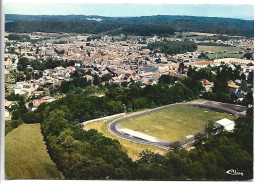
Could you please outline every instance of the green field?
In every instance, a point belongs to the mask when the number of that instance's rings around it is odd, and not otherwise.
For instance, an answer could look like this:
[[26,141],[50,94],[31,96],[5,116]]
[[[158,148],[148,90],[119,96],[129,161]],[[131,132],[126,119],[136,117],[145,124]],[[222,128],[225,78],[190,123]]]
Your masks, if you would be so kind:
[[164,154],[168,151],[154,146],[141,144],[134,143],[120,138],[116,136],[109,132],[108,127],[108,125],[109,121],[95,121],[97,122],[92,122],[85,125],[84,128],[86,130],[91,129],[91,128],[95,129],[99,132],[104,134],[107,137],[118,140],[122,146],[123,148],[133,160],[135,160],[139,159],[139,155],[143,150],[147,149],[156,153]]
[[50,158],[47,151],[43,137],[40,130],[40,124],[22,124],[17,128],[13,130],[5,136],[5,177],[12,179],[62,179],[63,177],[61,173],[57,169],[55,165]]
[[208,54],[206,55],[210,58],[208,59],[214,59],[229,58],[236,58],[240,59],[243,55],[244,54],[235,54],[221,53],[216,54],[218,55],[214,54]]
[[231,52],[235,52],[244,51],[243,49],[237,47],[221,46],[212,46],[198,45],[198,49],[196,50],[201,51],[207,52],[205,51],[214,52],[223,52],[225,51],[229,53]]
[[[242,49],[237,47],[219,46],[210,46],[198,45],[198,51],[207,52],[213,52],[209,54],[206,55],[210,58],[209,59],[221,58],[227,57],[236,58],[240,58],[242,57],[244,52],[246,51]],[[239,51],[243,52],[243,53],[239,53]]]
[[15,84],[15,78],[14,74],[5,74],[5,83]]
[[187,135],[191,135],[195,134],[200,131],[203,130],[209,121],[215,121],[223,118],[227,118],[232,120],[236,119],[233,116],[223,113],[212,111],[205,109],[194,107],[182,105],[183,106],[178,106],[158,111],[145,115],[138,117],[132,118],[122,122],[118,123],[120,126],[144,133],[148,135],[160,138],[164,140],[171,141],[181,141],[185,140]]
[[181,38],[196,39],[211,39],[212,36],[212,39],[215,34],[209,33],[191,32],[185,32],[179,33],[181,32],[176,32],[175,35],[176,37],[180,37],[181,35]]

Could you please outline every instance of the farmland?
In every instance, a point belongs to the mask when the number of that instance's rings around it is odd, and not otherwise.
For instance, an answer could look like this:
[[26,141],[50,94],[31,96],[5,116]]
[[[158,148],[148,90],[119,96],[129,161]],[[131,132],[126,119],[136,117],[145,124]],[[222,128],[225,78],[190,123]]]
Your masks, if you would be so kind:
[[209,121],[215,121],[223,118],[227,118],[233,120],[234,118],[233,116],[226,114],[213,111],[206,109],[199,108],[187,106],[177,106],[177,107],[165,109],[141,116],[132,118],[121,122],[117,125],[152,136],[157,137],[164,140],[171,141],[181,141],[185,140],[187,135],[195,134],[200,131],[203,130]]
[[241,58],[245,52],[246,51],[242,49],[237,47],[221,46],[212,46],[198,45],[198,51],[206,52],[209,59],[222,58],[226,57],[235,58]]

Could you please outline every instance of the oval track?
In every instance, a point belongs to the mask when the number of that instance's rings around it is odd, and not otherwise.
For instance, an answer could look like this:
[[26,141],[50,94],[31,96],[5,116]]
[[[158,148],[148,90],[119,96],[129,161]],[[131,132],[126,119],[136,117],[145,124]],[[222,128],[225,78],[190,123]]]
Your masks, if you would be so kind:
[[[180,103],[172,104],[160,107],[136,114],[130,115],[111,121],[108,126],[109,131],[116,136],[129,141],[137,143],[151,145],[165,149],[169,150],[170,148],[169,143],[155,142],[153,142],[136,137],[123,133],[118,131],[116,126],[119,122],[132,118],[140,116],[157,111],[164,109],[182,105],[195,106],[193,107],[205,108],[211,110],[234,115],[236,117],[244,116],[245,115],[245,111],[247,108],[242,106],[238,106],[216,102],[211,101],[207,101],[203,103],[190,103],[192,102],[184,103]],[[194,143],[194,138],[191,138],[179,143],[184,148]]]

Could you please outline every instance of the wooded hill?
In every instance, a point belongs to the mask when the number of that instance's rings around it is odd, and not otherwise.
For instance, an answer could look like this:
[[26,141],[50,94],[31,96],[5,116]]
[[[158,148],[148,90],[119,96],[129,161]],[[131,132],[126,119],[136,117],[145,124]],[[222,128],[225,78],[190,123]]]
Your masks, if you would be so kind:
[[[37,15],[24,15],[6,14],[5,18],[7,21],[5,25],[8,32],[22,32],[26,33],[31,32],[63,32],[86,33],[98,34],[103,32],[114,35],[123,34],[146,36],[157,35],[166,35],[164,34],[172,35],[176,32],[181,32],[185,31],[194,32],[203,32],[220,34],[237,35],[249,37],[254,37],[254,20],[246,20],[226,18],[206,17],[184,16],[176,16],[162,15],[152,16],[130,17],[107,17],[95,16],[73,15],[62,16],[58,15],[57,16]],[[97,18],[101,19],[100,23],[92,18]]]

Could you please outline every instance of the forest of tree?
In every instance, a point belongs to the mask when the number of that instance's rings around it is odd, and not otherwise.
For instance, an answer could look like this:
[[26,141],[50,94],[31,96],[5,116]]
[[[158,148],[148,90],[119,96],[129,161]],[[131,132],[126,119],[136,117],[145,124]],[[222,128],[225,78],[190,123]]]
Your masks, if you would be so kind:
[[148,44],[148,48],[153,51],[156,52],[156,51],[159,52],[172,55],[173,54],[179,54],[187,52],[193,52],[197,50],[197,46],[194,42],[188,41],[167,41],[165,42],[153,42]]
[[42,71],[46,69],[52,69],[56,67],[60,66],[64,67],[73,66],[75,65],[75,61],[61,60],[55,60],[51,59],[51,58],[46,60],[42,62],[41,62],[34,60],[29,60],[29,59],[25,57],[21,57],[18,62],[17,65],[17,69],[20,71],[26,71],[28,65],[30,65],[34,70],[38,70]]
[[[175,32],[183,32],[187,31],[192,32],[203,32],[219,34],[237,35],[250,37],[254,36],[254,20],[245,20],[225,18],[204,17],[182,16],[175,16],[163,15],[153,16],[131,17],[107,17],[75,15],[61,16],[42,16],[18,15],[6,14],[5,19],[10,21],[5,24],[6,31],[11,32],[25,33],[34,32],[63,32],[86,33],[91,33],[96,34],[104,32],[113,31],[117,34],[122,34],[149,35],[154,35],[167,34],[171,35]],[[103,20],[100,22],[87,20],[88,17],[93,18],[99,18]]]
[[26,41],[30,41],[30,37],[26,35],[11,34],[9,34],[7,38],[10,40],[17,40],[21,41],[25,40]]
[[136,35],[145,36],[162,35],[174,35],[174,28],[173,26],[152,24],[153,25],[147,24],[143,24],[145,25],[131,26],[127,26],[123,28],[121,32],[125,34],[129,34]]

